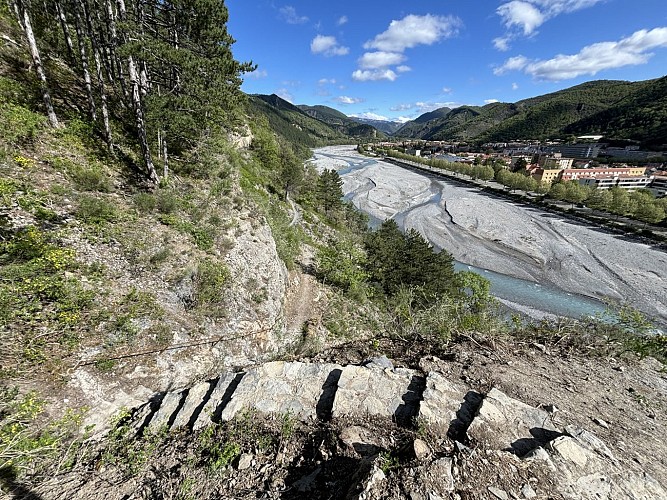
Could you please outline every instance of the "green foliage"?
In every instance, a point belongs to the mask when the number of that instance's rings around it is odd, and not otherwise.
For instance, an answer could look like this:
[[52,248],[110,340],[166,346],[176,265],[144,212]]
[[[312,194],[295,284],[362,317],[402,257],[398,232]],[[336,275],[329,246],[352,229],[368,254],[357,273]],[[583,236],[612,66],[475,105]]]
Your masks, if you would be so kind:
[[451,254],[445,251],[435,253],[432,247],[416,230],[412,229],[402,234],[394,220],[386,220],[378,230],[368,235],[365,244],[367,254],[369,282],[388,296],[392,296],[404,287],[420,289],[425,306],[442,296],[455,291],[457,287]]
[[49,459],[67,453],[66,444],[73,439],[81,423],[85,410],[78,411],[68,410],[62,418],[39,425],[37,421],[43,412],[46,404],[34,391],[20,396],[18,389],[0,388],[0,480],[7,476],[14,476],[27,472],[34,472],[36,468],[46,468]]
[[333,169],[329,170],[327,169],[320,174],[317,183],[316,196],[318,204],[324,210],[327,215],[332,215],[337,213],[343,206],[342,201],[343,196],[342,189],[342,180],[337,172]]
[[[79,281],[73,277],[66,275],[66,271],[74,271],[77,267],[72,249],[63,248],[53,243],[50,235],[32,226],[22,230],[4,235],[7,239],[0,244],[0,265],[2,269],[3,278],[0,282],[0,326],[13,325],[16,334],[26,328],[26,333],[30,333],[31,327],[36,321],[45,321],[57,324],[61,332],[77,323],[81,314],[91,303],[93,296],[92,292],[84,290]],[[30,360],[37,361],[45,356],[42,353],[46,339],[43,335],[41,343],[25,346],[24,352]]]
[[347,238],[338,238],[330,241],[328,245],[322,247],[317,251],[316,264],[318,275],[325,283],[331,284],[349,292],[352,296],[360,298],[364,296],[368,275],[366,268],[366,255],[359,245]]
[[102,225],[106,223],[113,223],[119,221],[121,217],[120,213],[116,205],[102,198],[93,196],[82,196],[79,201],[79,206],[76,213],[77,217],[88,224],[97,225]]
[[194,289],[193,294],[193,302],[196,307],[210,307],[220,303],[222,300],[224,292],[230,278],[230,271],[224,263],[206,259],[199,263],[197,271],[193,278]]
[[36,113],[21,105],[14,104],[4,101],[0,103],[0,136],[1,140],[11,147],[15,147],[35,138],[38,133],[45,128],[46,121],[43,115]]
[[69,176],[79,189],[86,191],[94,191],[106,193],[110,192],[112,190],[111,183],[102,166],[98,164],[91,166],[83,166],[72,163],[67,170]]
[[143,468],[156,451],[159,445],[163,443],[167,435],[167,426],[157,429],[147,428],[139,439],[136,435],[136,430],[130,423],[131,412],[123,408],[113,419],[111,423],[112,428],[104,442],[104,448],[101,454],[101,459],[104,464],[117,466],[126,478],[136,476]]

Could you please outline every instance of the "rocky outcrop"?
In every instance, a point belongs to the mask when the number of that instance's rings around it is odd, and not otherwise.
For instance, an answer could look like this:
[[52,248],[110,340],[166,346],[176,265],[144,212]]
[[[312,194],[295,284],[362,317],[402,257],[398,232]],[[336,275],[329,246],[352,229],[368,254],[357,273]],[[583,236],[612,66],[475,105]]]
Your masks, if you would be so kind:
[[[374,436],[379,430],[361,426],[347,427],[340,432],[339,440],[362,457],[356,489],[348,498],[402,498],[407,487],[411,498],[451,498],[452,493],[476,478],[490,484],[481,498],[651,499],[667,498],[667,490],[652,477],[632,471],[610,446],[589,430],[572,425],[557,423],[553,417],[555,406],[533,407],[494,388],[483,394],[471,390],[437,371],[426,372],[393,367],[385,357],[360,365],[315,364],[299,362],[271,362],[240,372],[225,373],[219,378],[185,390],[163,394],[159,403],[149,403],[135,410],[132,422],[140,434],[148,427],[198,429],[218,422],[230,420],[247,409],[264,414],[288,414],[305,422],[335,420],[350,417],[386,418],[407,429],[419,427],[436,438],[437,443],[452,443],[443,448],[447,452],[435,452],[423,441],[416,439],[407,453],[418,461],[403,473],[401,491],[397,491],[380,454],[389,447],[387,439]],[[316,482],[317,469],[300,480],[305,491]]]

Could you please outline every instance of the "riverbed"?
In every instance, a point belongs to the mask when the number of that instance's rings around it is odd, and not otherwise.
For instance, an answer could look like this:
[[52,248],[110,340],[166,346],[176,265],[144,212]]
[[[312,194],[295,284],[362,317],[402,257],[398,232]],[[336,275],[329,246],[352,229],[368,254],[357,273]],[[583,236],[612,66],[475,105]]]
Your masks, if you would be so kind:
[[[602,300],[628,304],[644,312],[662,325],[667,324],[667,254],[646,244],[639,243],[565,217],[483,193],[475,188],[435,178],[358,154],[353,146],[333,146],[316,150],[313,161],[318,169],[332,168],[338,171],[343,181],[343,192],[358,208],[378,220],[394,218],[403,229],[415,228],[436,247],[449,251],[458,262],[492,278],[495,294],[507,305],[536,317],[546,314],[553,314],[576,317],[605,309]],[[508,279],[504,291],[500,292],[498,282]]]

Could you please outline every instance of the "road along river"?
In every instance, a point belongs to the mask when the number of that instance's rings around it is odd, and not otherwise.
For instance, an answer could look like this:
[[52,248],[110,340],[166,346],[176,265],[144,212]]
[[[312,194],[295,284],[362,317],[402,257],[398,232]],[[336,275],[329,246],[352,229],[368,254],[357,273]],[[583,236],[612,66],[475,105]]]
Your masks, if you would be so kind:
[[457,269],[472,269],[491,280],[493,293],[502,302],[512,308],[538,318],[548,314],[572,317],[593,314],[605,310],[603,300],[626,303],[643,311],[661,325],[667,325],[667,253],[561,216],[482,193],[475,188],[432,177],[358,154],[354,146],[333,146],[315,150],[313,162],[320,171],[334,168],[342,177],[344,195],[377,223],[393,217],[403,229],[415,228],[437,248],[449,251],[457,261]]

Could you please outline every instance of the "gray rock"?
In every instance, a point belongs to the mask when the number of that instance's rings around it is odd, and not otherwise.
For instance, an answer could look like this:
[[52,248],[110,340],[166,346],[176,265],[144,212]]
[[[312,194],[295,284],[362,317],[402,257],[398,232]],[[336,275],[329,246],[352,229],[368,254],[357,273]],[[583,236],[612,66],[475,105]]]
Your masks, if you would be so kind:
[[511,449],[519,455],[524,455],[533,449],[546,443],[559,434],[551,421],[550,415],[546,411],[531,406],[510,397],[493,387],[484,399],[475,418],[468,429],[469,436],[493,448],[502,450]]
[[237,387],[229,403],[222,411],[221,420],[225,421],[231,419],[240,411],[245,408],[253,408],[261,413],[290,414],[302,419],[315,418],[318,412],[318,403],[321,409],[321,399],[326,398],[325,385],[333,390],[333,383],[329,380],[333,372],[342,370],[341,365],[331,364],[311,364],[298,362],[290,363],[278,361],[264,364],[248,371]]
[[489,492],[497,498],[501,500],[509,500],[509,497],[507,493],[503,490],[499,488],[491,486],[487,488]]
[[419,389],[414,387],[422,380],[415,371],[402,368],[392,370],[369,366],[350,366],[343,368],[339,381],[333,407],[333,416],[350,415],[361,415],[365,414],[386,417],[395,417],[399,419],[408,419],[416,414],[421,395]]
[[457,412],[460,408],[464,399],[465,391],[461,386],[453,383],[439,373],[435,372],[429,372],[426,381],[426,387],[423,394],[423,399],[420,403],[419,410],[419,418],[425,425],[438,428],[445,432],[447,431],[450,425],[457,417]]
[[172,425],[172,428],[178,428],[187,426],[195,411],[203,401],[210,388],[210,383],[205,382],[193,386],[189,391],[187,396]]
[[170,419],[179,406],[183,393],[181,392],[169,392],[164,396],[159,408],[152,417],[149,424],[149,428],[154,431],[167,425]]
[[609,428],[609,424],[605,421],[603,419],[597,418],[593,418],[593,421],[598,425],[603,428],[608,429]]
[[588,462],[589,459],[588,454],[586,449],[580,445],[578,441],[568,436],[560,436],[554,440],[549,444],[550,448],[562,458],[567,461],[574,463],[580,468],[584,468]]
[[238,470],[246,470],[250,468],[252,463],[253,456],[249,453],[245,453],[240,456],[237,467]]
[[419,460],[422,460],[431,455],[431,451],[427,443],[420,439],[415,439],[412,446],[415,457]]
[[378,357],[374,357],[363,363],[364,366],[372,367],[376,367],[384,369],[389,369],[393,371],[394,367],[393,363],[385,356],[383,355]]
[[524,498],[529,499],[535,498],[537,495],[533,488],[528,484],[527,483],[522,486],[521,490],[521,494],[522,494]]
[[221,403],[223,397],[238,374],[232,372],[228,372],[221,375],[209,399],[202,409],[196,421],[193,426],[193,430],[197,430],[212,424],[213,423],[212,418],[216,410]]
[[366,457],[377,453],[383,449],[383,447],[371,430],[361,426],[351,426],[343,429],[338,437],[349,447],[355,450],[360,455]]
[[615,461],[613,454],[603,441],[590,432],[573,425],[569,425],[565,427],[565,431],[585,447],[613,461]]

